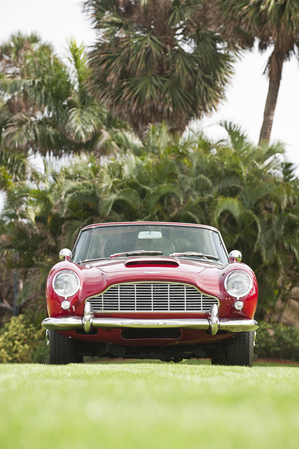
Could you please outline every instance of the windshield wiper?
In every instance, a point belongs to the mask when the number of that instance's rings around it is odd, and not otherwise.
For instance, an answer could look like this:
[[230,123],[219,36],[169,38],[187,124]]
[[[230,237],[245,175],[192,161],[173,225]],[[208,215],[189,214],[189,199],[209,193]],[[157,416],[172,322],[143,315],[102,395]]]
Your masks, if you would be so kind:
[[93,262],[95,261],[108,259],[109,257],[100,258],[101,257],[97,258],[89,259],[82,260],[84,261],[80,260],[77,262],[76,263],[80,265],[84,263]]
[[189,251],[191,252],[173,253],[169,255],[172,257],[194,257],[201,258],[207,260],[211,259],[217,261],[219,261],[219,257],[213,256],[214,255],[209,255],[197,252],[195,252]]
[[127,252],[117,253],[110,255],[110,258],[120,257],[125,256],[144,255],[161,255],[164,253],[161,251],[155,251],[139,250],[135,250],[137,251],[133,251]]

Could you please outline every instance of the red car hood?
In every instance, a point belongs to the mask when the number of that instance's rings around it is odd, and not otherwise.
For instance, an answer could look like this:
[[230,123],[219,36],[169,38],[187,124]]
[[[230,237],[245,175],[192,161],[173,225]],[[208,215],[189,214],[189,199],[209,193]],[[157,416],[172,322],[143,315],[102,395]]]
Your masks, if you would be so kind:
[[114,283],[146,281],[169,281],[187,283],[196,285],[204,292],[219,296],[220,292],[220,279],[223,272],[224,266],[216,263],[199,261],[195,261],[188,259],[181,259],[170,257],[143,257],[129,257],[129,258],[105,261],[94,263],[92,265],[103,273],[106,281],[106,287]]

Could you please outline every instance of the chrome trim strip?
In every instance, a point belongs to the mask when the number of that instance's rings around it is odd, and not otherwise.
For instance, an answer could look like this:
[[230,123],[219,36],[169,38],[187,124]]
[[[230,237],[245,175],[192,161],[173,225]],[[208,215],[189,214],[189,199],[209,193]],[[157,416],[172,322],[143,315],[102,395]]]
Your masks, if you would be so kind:
[[218,310],[217,306],[214,304],[211,308],[210,312],[209,323],[209,330],[211,334],[211,335],[215,335],[218,331],[219,327]]
[[245,320],[220,320],[219,325],[219,329],[231,332],[242,332],[253,331],[257,330],[259,326],[257,321],[253,320],[243,319]]
[[86,303],[84,310],[83,325],[84,330],[87,334],[88,333],[91,331],[93,316],[94,318],[92,311],[90,303]]
[[171,328],[190,329],[194,329],[205,330],[209,329],[209,321],[206,319],[129,319],[123,318],[125,319],[117,318],[119,319],[111,318],[93,318],[92,322],[92,326],[98,328]]
[[79,329],[83,327],[82,318],[77,316],[72,316],[70,317],[50,317],[43,320],[42,325],[45,328],[49,330],[70,330]]
[[[209,330],[212,335],[216,334],[218,330],[218,326],[216,327],[211,318],[205,319],[144,319],[112,318],[96,318],[91,315],[85,315],[83,320],[79,317],[70,317],[46,318],[42,323],[43,327],[50,330],[66,331],[84,328],[85,332],[90,332],[91,327],[96,328],[173,328],[186,329]],[[219,329],[231,332],[244,332],[253,331],[258,328],[258,323],[254,320],[247,320],[225,321],[219,320]]]

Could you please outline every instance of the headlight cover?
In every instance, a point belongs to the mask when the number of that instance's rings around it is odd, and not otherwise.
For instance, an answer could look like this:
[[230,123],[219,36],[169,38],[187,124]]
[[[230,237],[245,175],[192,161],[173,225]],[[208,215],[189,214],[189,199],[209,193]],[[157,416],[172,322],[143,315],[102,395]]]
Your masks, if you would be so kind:
[[80,286],[80,282],[79,278],[76,273],[70,270],[66,269],[67,270],[62,270],[58,272],[55,276],[53,280],[53,288],[56,294],[65,298],[69,297],[75,294],[78,290]]
[[230,272],[228,276],[226,277],[224,286],[227,292],[232,296],[238,298],[242,297],[248,294],[252,287],[252,280],[250,276],[246,272],[242,270],[235,270]]

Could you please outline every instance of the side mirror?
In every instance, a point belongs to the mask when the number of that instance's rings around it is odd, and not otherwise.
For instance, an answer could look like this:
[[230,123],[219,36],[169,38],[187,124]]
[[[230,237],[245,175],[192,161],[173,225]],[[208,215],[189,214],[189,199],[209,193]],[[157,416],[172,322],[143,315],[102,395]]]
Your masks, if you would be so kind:
[[229,253],[229,259],[230,263],[237,262],[241,262],[242,260],[242,256],[241,252],[237,250],[234,250]]
[[60,260],[65,260],[69,261],[70,260],[72,256],[72,252],[68,249],[66,248],[64,248],[59,252],[59,256]]

